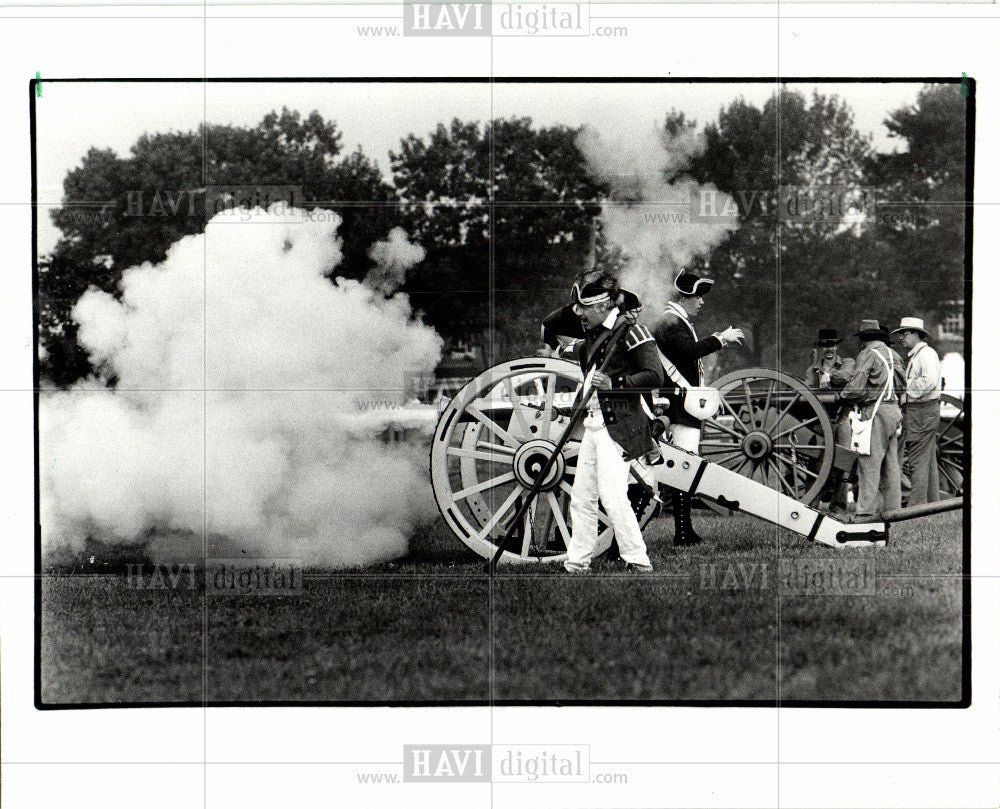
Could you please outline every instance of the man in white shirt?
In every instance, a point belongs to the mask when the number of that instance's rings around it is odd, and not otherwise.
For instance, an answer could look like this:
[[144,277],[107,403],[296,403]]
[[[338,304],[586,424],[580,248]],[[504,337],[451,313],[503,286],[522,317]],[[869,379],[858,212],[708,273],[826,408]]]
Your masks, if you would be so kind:
[[937,501],[939,497],[939,479],[936,453],[938,428],[940,423],[941,367],[938,353],[925,342],[928,335],[922,319],[914,317],[904,317],[892,334],[900,334],[908,355],[906,371],[906,387],[903,397],[903,439],[912,486],[907,505],[916,505]]

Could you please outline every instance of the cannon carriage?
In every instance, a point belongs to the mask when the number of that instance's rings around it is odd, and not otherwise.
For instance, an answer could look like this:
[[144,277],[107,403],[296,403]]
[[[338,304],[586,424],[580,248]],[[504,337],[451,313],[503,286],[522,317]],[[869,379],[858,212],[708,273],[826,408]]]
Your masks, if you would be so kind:
[[[438,419],[431,447],[430,468],[434,497],[449,528],[468,546],[485,558],[493,557],[506,536],[504,559],[510,562],[539,563],[563,559],[569,538],[569,500],[581,438],[573,433],[559,446],[571,422],[571,407],[584,381],[578,364],[563,359],[538,357],[511,361],[488,368],[458,391]],[[716,511],[744,510],[829,545],[884,541],[885,524],[849,528],[824,517],[813,506],[835,466],[848,469],[855,459],[850,449],[835,443],[835,395],[828,391],[812,391],[797,379],[778,371],[756,368],[724,375],[714,383],[722,395],[722,411],[703,426],[699,456],[660,444],[668,456],[663,484],[683,485]],[[963,494],[965,423],[962,401],[944,396],[938,445],[943,497]],[[641,526],[655,515],[655,503],[638,496],[633,499]],[[629,491],[640,493],[639,470],[634,461]],[[612,532],[607,516],[599,513],[599,531]],[[526,501],[530,504],[516,526],[511,523]]]
[[[838,407],[836,394],[829,390],[810,389],[802,381],[782,372],[764,368],[752,368],[725,374],[712,384],[722,393],[723,411],[714,419],[703,424],[700,454],[707,459],[789,495],[805,503],[815,503],[834,469],[851,471],[857,456],[849,447],[837,442],[835,423]],[[944,394],[941,398],[942,419],[938,432],[938,464],[942,499],[962,496],[964,492],[965,409],[962,400]]]

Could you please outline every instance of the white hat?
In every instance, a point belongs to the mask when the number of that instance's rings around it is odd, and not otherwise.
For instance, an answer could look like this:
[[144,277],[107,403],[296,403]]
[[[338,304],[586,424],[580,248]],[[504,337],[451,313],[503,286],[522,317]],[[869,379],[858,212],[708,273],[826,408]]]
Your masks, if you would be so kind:
[[905,331],[915,331],[920,333],[925,337],[929,336],[929,332],[924,327],[924,323],[923,319],[914,317],[903,317],[900,322],[900,326],[892,331],[893,334]]

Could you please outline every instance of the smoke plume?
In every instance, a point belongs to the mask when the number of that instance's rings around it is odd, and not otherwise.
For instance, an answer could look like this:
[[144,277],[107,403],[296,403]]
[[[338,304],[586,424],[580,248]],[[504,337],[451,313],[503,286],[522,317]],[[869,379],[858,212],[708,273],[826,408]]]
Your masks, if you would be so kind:
[[[101,375],[66,391],[45,391],[41,398],[40,427],[43,547],[80,546],[88,536],[101,541],[147,543],[158,560],[200,557],[206,536],[209,555],[300,558],[308,564],[338,567],[366,564],[403,555],[414,526],[434,514],[425,446],[385,443],[379,436],[394,419],[409,377],[434,371],[443,342],[433,330],[413,318],[407,297],[398,294],[388,297],[357,281],[328,278],[341,259],[340,218],[330,212],[298,213],[300,222],[257,209],[245,224],[214,218],[202,234],[185,237],[171,247],[164,262],[125,270],[119,299],[91,287],[74,308],[79,338]],[[406,268],[422,258],[423,251],[395,231],[371,250],[382,277],[401,281]],[[397,405],[370,413],[374,401]]]
[[710,184],[702,185],[683,173],[690,167],[692,158],[704,151],[704,137],[690,129],[672,137],[660,130],[654,130],[644,137],[637,137],[633,131],[626,135],[606,138],[590,127],[583,127],[576,141],[593,174],[610,185],[612,198],[603,205],[601,217],[603,233],[609,242],[618,246],[627,260],[619,282],[640,297],[648,316],[655,317],[676,294],[673,284],[676,274],[697,256],[707,253],[740,225],[733,200]]
[[368,255],[377,264],[366,276],[365,282],[374,289],[385,294],[392,294],[405,282],[406,273],[410,268],[424,259],[426,252],[421,246],[410,243],[404,228],[396,227],[390,231],[387,240],[377,242],[370,248]]

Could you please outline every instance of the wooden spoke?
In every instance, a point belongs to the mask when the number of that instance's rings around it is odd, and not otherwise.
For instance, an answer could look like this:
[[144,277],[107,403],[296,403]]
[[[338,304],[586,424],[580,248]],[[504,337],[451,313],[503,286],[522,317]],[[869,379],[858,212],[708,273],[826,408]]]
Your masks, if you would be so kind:
[[504,445],[481,441],[476,444],[476,449],[486,449],[506,455],[513,455],[515,451],[513,448]]
[[545,378],[548,383],[546,390],[545,388],[542,411],[542,439],[550,440],[552,424],[552,418],[554,402],[554,396],[556,391],[558,379],[557,375],[553,373],[546,376]]
[[[946,480],[949,487],[946,491],[957,493],[962,491],[963,487],[961,478],[957,479],[944,467],[939,466],[939,477],[942,477]],[[939,489],[941,489],[940,482],[939,484]]]
[[773,457],[783,462],[793,469],[804,474],[808,474],[814,478],[818,478],[818,475],[807,467],[801,464],[792,461],[786,458],[780,453],[773,453]]
[[465,498],[475,493],[481,492],[504,484],[514,480],[515,477],[513,472],[508,472],[498,476],[461,490],[453,494],[453,498],[456,500]]
[[947,423],[942,426],[939,426],[939,433],[943,434],[947,432],[954,427],[959,417],[964,415],[964,412],[960,411],[951,417],[950,418]]
[[555,495],[552,491],[547,491],[545,495],[555,520],[557,526],[563,537],[564,543],[568,546],[571,534],[562,511],[561,505]]
[[517,485],[503,503],[493,514],[490,519],[486,524],[478,533],[478,538],[482,540],[487,538],[503,517],[510,509],[521,494],[525,492],[524,487]]
[[753,407],[751,393],[749,385],[745,378],[742,383],[748,414],[751,420],[751,424],[757,427],[754,418],[754,409]]
[[747,458],[744,458],[740,465],[731,470],[739,474],[743,474],[742,470],[747,464],[751,462],[751,459]]
[[738,433],[730,429],[721,423],[709,420],[704,422],[703,425],[706,429],[710,428],[718,430],[733,437],[737,441],[741,441],[742,439]]
[[738,425],[738,430],[741,430],[745,435],[748,431],[736,412],[728,401],[725,395],[721,396],[723,407],[730,413],[734,420],[734,425]]
[[743,457],[742,451],[737,451],[724,454],[722,457],[714,458],[709,462],[720,465],[726,468],[730,468],[727,464],[738,459]]
[[519,446],[521,442],[512,437],[509,433],[492,419],[487,416],[471,404],[466,408],[466,412],[482,423],[485,427],[503,440],[507,445],[515,448]]
[[776,381],[771,379],[768,389],[765,400],[763,411],[763,419],[762,428],[767,429],[768,414],[770,411],[770,406],[771,398],[776,386]]
[[784,477],[779,466],[777,464],[772,458],[768,458],[767,461],[785,492],[790,496],[797,499],[797,491],[795,491],[789,486]]
[[525,523],[520,554],[523,557],[527,557],[530,549],[535,521],[538,510],[540,504],[537,496],[534,501],[529,507],[528,511],[524,516]]
[[817,423],[819,420],[819,416],[815,416],[807,420],[796,424],[772,436],[775,440],[800,429],[804,428],[813,423]]
[[801,393],[797,390],[794,395],[782,411],[780,412],[775,421],[776,426],[780,424],[782,420],[787,414],[790,411],[791,407],[801,399]]
[[521,426],[523,432],[526,436],[530,435],[530,430],[528,422],[523,411],[523,407],[515,395],[513,384],[510,378],[506,377],[503,381],[503,385],[511,403],[512,411],[514,415],[518,420]]
[[940,441],[938,445],[938,450],[940,451],[946,447],[963,441],[964,437],[964,434],[960,434],[948,439]]
[[449,455],[487,461],[496,463],[513,464],[513,454],[499,454],[495,452],[483,452],[476,450],[457,447],[448,447],[447,454]]

